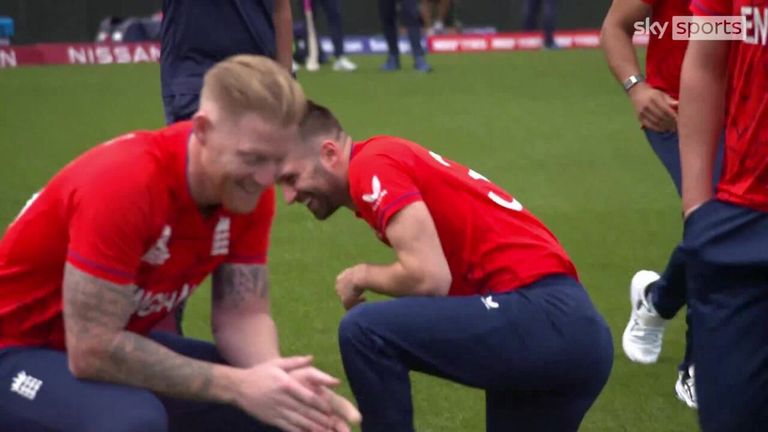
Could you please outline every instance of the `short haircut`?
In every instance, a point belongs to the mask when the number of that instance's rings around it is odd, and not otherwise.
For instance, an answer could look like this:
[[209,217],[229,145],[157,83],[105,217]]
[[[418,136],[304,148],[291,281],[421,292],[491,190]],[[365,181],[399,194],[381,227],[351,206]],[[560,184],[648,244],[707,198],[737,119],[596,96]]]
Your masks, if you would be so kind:
[[283,67],[271,59],[262,56],[250,55],[235,55],[215,64],[205,75],[200,101],[212,101],[227,115],[238,116],[248,113],[255,113],[267,120],[283,127],[298,124],[303,117],[306,107],[306,98],[300,86]]
[[306,110],[303,118],[300,124],[300,132],[303,143],[315,138],[319,137],[339,139],[345,132],[337,118],[333,115],[329,109],[308,99],[306,106]]

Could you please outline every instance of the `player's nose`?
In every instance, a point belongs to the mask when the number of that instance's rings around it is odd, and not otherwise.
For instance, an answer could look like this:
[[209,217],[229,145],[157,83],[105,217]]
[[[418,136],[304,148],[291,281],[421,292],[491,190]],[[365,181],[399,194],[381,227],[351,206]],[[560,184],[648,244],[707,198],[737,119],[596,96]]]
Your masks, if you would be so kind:
[[264,187],[268,187],[274,184],[277,180],[278,172],[277,164],[271,163],[262,167],[254,172],[252,177],[255,182]]
[[296,200],[298,193],[296,189],[290,186],[284,184],[281,186],[283,193],[284,201],[288,204],[293,204]]

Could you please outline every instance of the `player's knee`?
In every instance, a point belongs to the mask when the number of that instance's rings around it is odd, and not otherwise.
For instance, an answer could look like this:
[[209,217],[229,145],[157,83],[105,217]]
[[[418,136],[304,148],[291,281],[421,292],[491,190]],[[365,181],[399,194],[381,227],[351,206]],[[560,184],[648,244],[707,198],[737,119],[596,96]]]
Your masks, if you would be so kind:
[[88,422],[88,427],[81,429],[86,431],[134,432],[138,431],[147,432],[166,432],[168,429],[168,419],[166,411],[162,403],[155,397],[150,394],[145,397],[141,397],[130,401],[126,401],[114,410],[109,410],[97,416],[92,416]]
[[363,342],[368,339],[369,335],[368,329],[370,324],[367,319],[369,306],[368,304],[360,304],[350,310],[342,319],[340,323],[338,332],[340,348],[343,352],[353,347],[358,346]]

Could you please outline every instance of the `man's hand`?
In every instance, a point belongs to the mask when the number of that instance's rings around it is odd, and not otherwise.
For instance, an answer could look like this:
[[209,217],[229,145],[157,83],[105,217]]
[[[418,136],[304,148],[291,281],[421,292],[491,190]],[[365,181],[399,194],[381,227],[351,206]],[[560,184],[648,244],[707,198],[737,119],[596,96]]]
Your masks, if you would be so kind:
[[629,94],[636,112],[637,117],[643,127],[658,132],[676,131],[677,127],[677,114],[676,109],[679,102],[662,91],[652,88],[646,82],[641,82],[630,89]]
[[337,380],[321,371],[312,367],[304,367],[290,371],[290,375],[304,385],[310,388],[326,402],[330,405],[334,424],[332,430],[335,432],[349,432],[348,424],[352,424],[356,425],[360,424],[362,417],[356,407],[350,402],[341,396],[333,392],[330,388],[338,384]]
[[345,309],[348,310],[366,300],[364,296],[365,289],[359,286],[359,281],[363,279],[362,273],[365,271],[365,264],[359,264],[343,271],[336,277],[336,292],[340,299]]
[[237,399],[237,405],[246,412],[269,424],[276,426],[288,432],[329,431],[345,432],[349,430],[345,422],[356,419],[350,413],[349,418],[340,419],[334,410],[334,401],[323,390],[330,386],[338,385],[338,380],[310,366],[312,357],[290,357],[274,359],[260,364],[244,371]]

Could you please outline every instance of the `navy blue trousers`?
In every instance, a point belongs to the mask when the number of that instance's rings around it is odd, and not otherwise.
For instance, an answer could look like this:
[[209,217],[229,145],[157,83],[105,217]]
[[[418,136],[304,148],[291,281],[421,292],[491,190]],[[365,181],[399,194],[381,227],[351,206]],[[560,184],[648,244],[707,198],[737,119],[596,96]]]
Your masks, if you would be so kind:
[[[42,348],[11,348],[0,351],[0,382],[3,386],[0,390],[0,431],[48,432],[158,432],[175,431],[184,432],[250,431],[264,432],[277,430],[263,425],[239,409],[226,405],[164,397],[142,389],[106,383],[76,379],[68,369],[66,352]],[[197,359],[221,363],[225,363],[213,344],[172,335],[155,333],[153,339],[178,353]],[[21,388],[17,391],[9,391],[9,385],[20,377],[28,376],[32,379],[19,381],[23,387],[33,379],[42,381],[35,395]]]
[[683,247],[686,254],[686,271],[689,289],[689,308],[692,312],[693,346],[696,367],[696,387],[700,421],[703,432],[737,431],[741,432],[764,431],[768,428],[768,213],[713,200],[706,203],[690,215],[685,222]]
[[343,28],[342,24],[341,5],[339,0],[313,0],[313,11],[316,17],[320,8],[322,8],[327,20],[329,30],[334,49],[334,56],[337,58],[344,55]]
[[166,124],[169,125],[181,121],[188,120],[194,115],[198,108],[200,95],[199,93],[192,93],[188,94],[180,94],[169,96],[163,96],[163,102]]
[[557,0],[525,0],[523,9],[524,23],[523,27],[527,31],[533,31],[538,28],[539,16],[543,3],[543,12],[541,21],[541,25],[544,35],[545,45],[549,46],[554,44],[554,33],[556,21],[556,6]]
[[613,348],[609,328],[593,306],[585,290],[575,279],[565,276],[550,276],[521,289],[484,298],[478,295],[462,297],[407,297],[386,301],[359,305],[350,310],[340,323],[339,340],[345,371],[363,417],[362,431],[367,432],[408,432],[414,430],[409,371],[417,371],[448,379],[469,386],[485,390],[487,432],[530,431],[576,431],[585,414],[605,385],[612,366]]
[[[654,283],[651,292],[651,300],[659,315],[666,319],[672,319],[687,302],[687,287],[685,269],[685,258],[679,243],[672,253],[666,267],[659,280]],[[667,171],[675,186],[679,197],[681,193],[681,168],[679,148],[679,140],[677,132],[660,132],[644,129],[647,138],[653,150]],[[691,317],[689,311],[686,315],[686,342],[684,356],[679,366],[679,370],[686,370],[693,362],[692,355],[692,346]],[[722,164],[723,142],[724,137],[721,137],[713,177],[713,190],[719,181]]]
[[[389,54],[392,56],[398,56],[399,52],[397,22],[397,6],[398,0],[378,0],[379,14],[383,32],[388,45]],[[407,30],[413,56],[423,56],[424,52],[421,42],[421,31],[419,17],[418,0],[400,0],[401,4],[401,12],[402,18]]]

